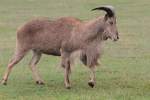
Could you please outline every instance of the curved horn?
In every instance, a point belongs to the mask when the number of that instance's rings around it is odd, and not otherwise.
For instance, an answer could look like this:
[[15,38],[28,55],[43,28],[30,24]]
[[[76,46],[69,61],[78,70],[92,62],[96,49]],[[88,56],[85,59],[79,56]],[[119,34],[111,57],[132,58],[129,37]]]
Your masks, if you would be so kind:
[[92,9],[92,11],[97,10],[102,10],[106,11],[108,16],[111,17],[113,17],[115,14],[114,7],[112,6],[101,6],[103,7],[99,7]]

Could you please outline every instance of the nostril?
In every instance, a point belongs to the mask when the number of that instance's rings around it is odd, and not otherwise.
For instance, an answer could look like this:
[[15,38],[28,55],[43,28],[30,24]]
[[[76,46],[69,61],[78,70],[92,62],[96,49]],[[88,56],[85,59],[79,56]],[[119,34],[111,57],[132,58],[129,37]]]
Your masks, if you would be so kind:
[[119,36],[117,36],[117,39],[119,39]]

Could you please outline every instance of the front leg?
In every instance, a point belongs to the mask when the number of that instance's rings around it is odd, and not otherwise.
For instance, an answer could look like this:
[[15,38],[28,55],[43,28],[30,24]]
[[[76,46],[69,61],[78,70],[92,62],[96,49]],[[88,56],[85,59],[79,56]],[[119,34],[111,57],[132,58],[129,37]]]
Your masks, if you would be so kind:
[[70,81],[69,79],[71,70],[70,65],[70,61],[67,61],[67,66],[65,67],[64,78],[65,87],[68,89],[70,89],[71,88]]
[[61,55],[62,58],[61,65],[64,69],[64,83],[66,88],[69,89],[71,88],[70,81],[69,79],[71,71],[70,64],[70,59],[68,58],[70,58],[68,53],[64,52],[62,52]]
[[90,69],[90,79],[88,83],[89,86],[93,88],[95,85],[96,81],[95,70],[95,66],[91,66]]

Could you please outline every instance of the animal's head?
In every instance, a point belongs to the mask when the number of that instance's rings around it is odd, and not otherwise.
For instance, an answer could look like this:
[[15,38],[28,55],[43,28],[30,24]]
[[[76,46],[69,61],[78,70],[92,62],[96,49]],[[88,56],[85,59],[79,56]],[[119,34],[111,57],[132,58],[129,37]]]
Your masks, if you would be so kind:
[[104,28],[103,39],[106,40],[109,38],[110,39],[116,41],[119,39],[119,36],[116,24],[116,17],[114,8],[111,6],[101,6],[103,7],[99,7],[92,9],[92,11],[95,10],[102,10],[106,12],[106,13],[103,20],[104,20]]

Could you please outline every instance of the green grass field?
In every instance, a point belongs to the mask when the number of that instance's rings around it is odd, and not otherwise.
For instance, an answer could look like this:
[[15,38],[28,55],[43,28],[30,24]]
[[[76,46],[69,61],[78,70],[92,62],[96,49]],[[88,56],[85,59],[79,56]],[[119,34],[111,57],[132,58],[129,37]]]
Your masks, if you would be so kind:
[[64,88],[63,79],[63,71],[58,65],[60,59],[56,57],[44,55],[38,65],[38,67],[42,76],[47,85],[41,86],[36,85],[32,78],[31,71],[29,70],[28,63],[31,57],[31,53],[28,54],[20,63],[15,66],[8,82],[7,86],[0,85],[0,100],[150,100],[150,34],[150,4],[149,0],[0,0],[0,79],[1,79],[8,62],[13,53],[15,47],[16,31],[17,27],[21,25],[30,19],[43,16],[52,19],[57,18],[63,16],[72,16],[77,17],[83,20],[87,20],[103,14],[105,13],[100,12],[91,12],[90,10],[95,7],[102,5],[113,5],[116,9],[118,22],[118,29],[120,33],[120,40],[115,43],[111,41],[107,41],[104,50],[104,54],[101,60],[102,64],[98,66],[96,74],[97,78],[97,83],[95,88],[90,88],[87,84],[89,77],[88,69],[81,64],[77,64],[74,68],[71,76],[72,88],[68,90]]

